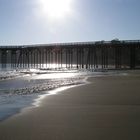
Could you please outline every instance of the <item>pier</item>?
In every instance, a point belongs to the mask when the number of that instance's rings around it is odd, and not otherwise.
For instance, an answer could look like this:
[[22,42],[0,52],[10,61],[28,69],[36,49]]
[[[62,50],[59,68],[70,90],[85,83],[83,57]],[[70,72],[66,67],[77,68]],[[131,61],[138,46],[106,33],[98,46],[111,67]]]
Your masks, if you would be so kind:
[[27,68],[49,69],[53,69],[51,68],[58,69],[64,68],[71,69],[139,69],[140,67],[140,40],[113,40],[111,41],[107,41],[85,42],[66,43],[44,44],[30,45],[8,46],[0,46],[0,64],[2,68],[4,68],[9,67],[14,69]]

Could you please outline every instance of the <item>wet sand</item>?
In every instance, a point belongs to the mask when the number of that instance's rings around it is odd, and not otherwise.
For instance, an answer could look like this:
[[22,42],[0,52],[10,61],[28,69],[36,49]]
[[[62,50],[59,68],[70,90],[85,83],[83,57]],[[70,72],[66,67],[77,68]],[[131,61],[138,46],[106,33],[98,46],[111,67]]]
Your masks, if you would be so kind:
[[85,85],[76,87],[63,91],[58,94],[48,96],[44,99],[39,107],[30,109],[25,111],[10,118],[0,123],[0,140],[136,140],[140,139],[140,81],[140,74],[130,74],[123,76],[108,76],[92,78],[87,79],[92,83]]

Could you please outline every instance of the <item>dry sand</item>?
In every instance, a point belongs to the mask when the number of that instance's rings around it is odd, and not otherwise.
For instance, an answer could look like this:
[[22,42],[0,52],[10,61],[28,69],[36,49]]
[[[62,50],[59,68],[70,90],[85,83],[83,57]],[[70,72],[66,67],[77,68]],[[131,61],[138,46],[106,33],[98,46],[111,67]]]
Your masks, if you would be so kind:
[[48,96],[43,100],[40,107],[34,108],[19,114],[8,119],[0,123],[0,140],[139,140],[140,138],[140,74],[130,74],[126,76],[109,76],[94,78],[89,78],[90,84],[72,88],[61,92],[59,94]]

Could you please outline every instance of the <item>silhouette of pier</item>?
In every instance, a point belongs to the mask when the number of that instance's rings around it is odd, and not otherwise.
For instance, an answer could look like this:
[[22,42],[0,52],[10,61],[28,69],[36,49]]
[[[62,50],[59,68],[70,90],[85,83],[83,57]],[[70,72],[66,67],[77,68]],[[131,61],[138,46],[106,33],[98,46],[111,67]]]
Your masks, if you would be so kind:
[[5,68],[6,67],[10,67],[14,69],[21,68],[40,68],[49,69],[53,68],[58,69],[64,68],[73,69],[139,69],[140,67],[140,40],[113,40],[111,41],[106,41],[86,42],[64,43],[32,45],[9,46],[0,46],[0,63],[1,67]]

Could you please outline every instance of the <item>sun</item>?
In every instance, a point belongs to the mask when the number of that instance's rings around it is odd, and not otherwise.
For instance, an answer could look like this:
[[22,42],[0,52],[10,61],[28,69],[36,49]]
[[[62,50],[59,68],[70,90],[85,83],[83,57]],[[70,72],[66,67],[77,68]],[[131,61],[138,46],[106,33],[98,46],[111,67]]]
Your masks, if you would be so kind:
[[69,14],[71,13],[71,8],[72,0],[40,0],[40,7],[43,15],[47,16],[48,17],[51,19],[60,19],[65,17]]

